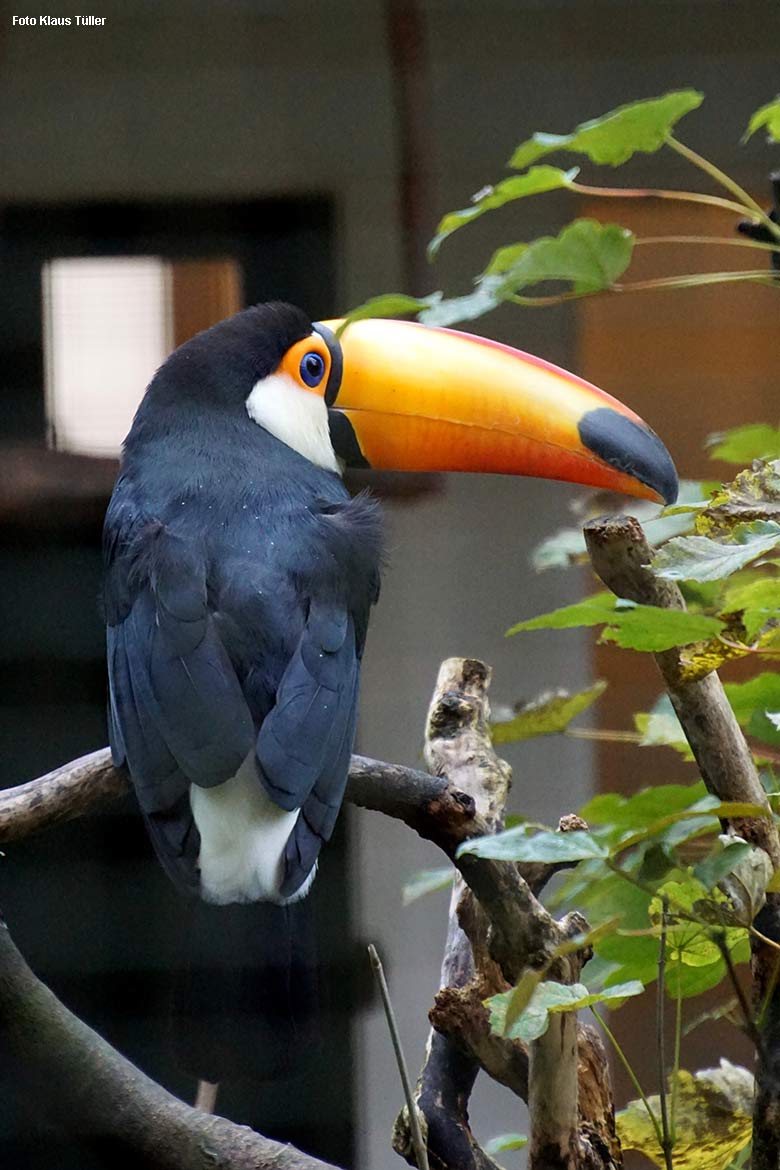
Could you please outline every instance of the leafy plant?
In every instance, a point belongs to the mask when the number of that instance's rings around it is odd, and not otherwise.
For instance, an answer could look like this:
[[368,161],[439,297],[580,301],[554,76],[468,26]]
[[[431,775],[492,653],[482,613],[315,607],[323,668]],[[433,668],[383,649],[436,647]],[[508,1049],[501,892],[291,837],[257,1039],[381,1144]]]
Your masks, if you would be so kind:
[[[667,1168],[744,1166],[751,1132],[752,1076],[722,1060],[720,1068],[691,1074],[680,1067],[685,1002],[721,986],[723,1007],[690,1013],[697,1022],[716,1013],[756,1036],[758,1026],[735,971],[749,959],[756,914],[778,883],[767,854],[722,825],[725,821],[769,816],[765,807],[719,801],[698,782],[659,784],[630,796],[599,794],[579,812],[587,826],[565,832],[526,822],[461,846],[462,853],[568,868],[567,878],[552,897],[556,905],[584,911],[593,929],[581,944],[593,951],[579,984],[558,983],[545,969],[526,971],[516,986],[487,1000],[492,1030],[502,1037],[530,1042],[543,1034],[555,1012],[613,1008],[656,983],[659,997],[677,1004],[673,1062],[660,1061],[669,1077],[657,1098],[646,1096],[606,1020],[598,1016],[639,1096],[617,1118],[621,1140]],[[476,220],[556,190],[603,200],[651,198],[708,205],[753,227],[744,235],[643,238],[615,223],[576,218],[553,235],[501,244],[469,290],[457,296],[377,297],[347,318],[415,313],[425,323],[442,326],[472,320],[505,303],[540,307],[578,298],[743,281],[779,288],[767,262],[779,263],[780,227],[738,183],[679,139],[678,125],[703,103],[699,91],[682,90],[620,107],[562,134],[536,133],[519,144],[508,163],[513,174],[480,190],[466,207],[444,215],[428,248],[432,260],[450,238]],[[634,504],[655,550],[653,569],[659,577],[679,583],[688,610],[660,609],[599,592],[551,613],[523,618],[507,632],[514,636],[541,629],[600,628],[600,641],[645,654],[679,648],[681,680],[694,681],[739,658],[758,665],[752,677],[727,683],[726,695],[763,771],[766,789],[777,796],[774,766],[780,762],[780,677],[772,668],[780,650],[780,426],[763,421],[709,437],[710,456],[743,468],[726,485],[685,482],[677,505],[658,516]],[[693,758],[668,696],[634,717],[634,728],[611,730],[572,726],[605,689],[600,682],[577,695],[556,691],[503,716],[493,727],[497,744],[548,734],[588,735],[646,746],[668,745],[687,763]],[[554,166],[554,157],[616,169],[637,153],[671,149],[724,192],[598,186],[581,182],[580,166]],[[683,252],[687,244],[750,249],[757,262],[738,271],[683,272],[648,280],[631,280],[631,266],[638,249],[673,243]],[[538,571],[583,563],[587,557],[581,531],[573,526],[548,537],[532,556]],[[743,141],[762,131],[770,143],[780,143],[780,96],[750,116]],[[419,875],[412,893],[439,887],[441,875]],[[505,1135],[493,1149],[512,1149],[519,1135]]]

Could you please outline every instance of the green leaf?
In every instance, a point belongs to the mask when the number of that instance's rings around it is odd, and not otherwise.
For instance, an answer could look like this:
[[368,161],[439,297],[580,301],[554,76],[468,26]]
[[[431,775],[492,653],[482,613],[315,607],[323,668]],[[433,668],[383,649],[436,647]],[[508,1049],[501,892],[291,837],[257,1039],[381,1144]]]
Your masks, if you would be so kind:
[[450,888],[455,874],[454,868],[446,867],[420,871],[409,878],[405,883],[402,890],[402,901],[404,906],[408,906],[420,898],[430,893]]
[[[587,555],[583,531],[581,525],[563,528],[540,543],[532,552],[531,563],[536,572],[541,572],[551,568],[565,568],[586,559]],[[692,525],[692,513],[666,507],[659,516],[659,505],[650,502],[636,500],[631,503],[631,514],[642,523],[648,542],[653,546],[690,530]],[[682,480],[679,487],[678,503],[680,510],[698,506],[707,489],[701,481]],[[604,514],[603,495],[596,493],[592,496],[593,506],[589,502],[583,512],[589,517]]]
[[723,432],[714,433],[707,438],[706,443],[711,458],[743,466],[755,459],[780,459],[780,429],[766,424],[749,424]]
[[[726,1170],[731,1160],[750,1141],[752,1125],[753,1077],[748,1071],[722,1058],[718,1069],[702,1070],[694,1074],[681,1069],[678,1073],[676,1091],[675,1129],[676,1137],[673,1156],[675,1170]],[[615,1116],[618,1134],[624,1148],[638,1150],[661,1168],[665,1165],[664,1156],[658,1145],[657,1135],[643,1102],[635,1100]],[[652,1095],[648,1100],[655,1117],[660,1117],[660,1098]]]
[[758,130],[762,128],[766,129],[768,143],[780,143],[780,95],[754,112],[749,121],[747,129],[741,141],[746,142]]
[[731,530],[729,541],[714,540],[706,536],[685,536],[672,539],[657,552],[652,562],[652,566],[657,575],[666,579],[706,581],[718,580],[730,575],[780,544],[780,524],[773,521],[756,520],[750,523],[738,524]]
[[767,716],[767,712],[777,711],[780,707],[780,672],[763,672],[746,682],[726,684],[725,691],[739,723],[744,729],[763,742],[775,746],[780,745],[780,732]]
[[465,295],[438,301],[420,315],[421,322],[432,327],[450,327],[456,324],[473,320],[484,315],[499,305],[512,294],[506,289],[502,277],[481,277],[474,292]]
[[507,630],[507,636],[528,630],[547,629],[561,629],[588,626],[605,625],[601,641],[613,641],[626,648],[655,652],[718,636],[724,624],[715,618],[693,613],[631,603],[605,592],[591,596],[583,601],[519,623]]
[[704,784],[699,781],[693,784],[658,785],[644,789],[628,798],[615,793],[601,794],[591,799],[581,810],[581,816],[591,825],[609,825],[616,833],[640,829],[650,821],[671,813],[691,808],[707,795]]
[[541,237],[524,246],[514,244],[512,261],[503,256],[499,264],[503,272],[488,271],[478,278],[473,292],[461,296],[437,301],[421,314],[419,319],[430,326],[446,327],[482,316],[503,302],[516,300],[525,289],[544,282],[569,282],[574,295],[585,295],[611,287],[630,263],[635,238],[629,230],[618,225],[606,225],[590,220],[577,220],[563,228],[557,237]]
[[750,853],[751,847],[747,842],[721,835],[707,858],[693,867],[693,871],[695,876],[707,890],[711,890],[729,873],[734,869],[735,865]]
[[494,186],[489,186],[474,197],[471,206],[464,209],[448,213],[437,226],[436,234],[427,247],[430,260],[435,256],[444,240],[461,227],[489,211],[500,208],[509,202],[563,188],[570,188],[580,170],[576,167],[566,171],[547,165],[532,168],[525,174],[508,178]]
[[748,642],[753,642],[767,624],[780,622],[780,579],[774,575],[764,575],[756,579],[745,581],[739,579],[728,587],[724,595],[721,608],[723,613],[741,613],[741,619],[745,629],[745,636]]
[[484,1149],[487,1154],[491,1156],[501,1153],[523,1148],[529,1142],[526,1136],[516,1133],[506,1133],[494,1137],[488,1140],[485,1144]]
[[478,857],[517,861],[531,861],[553,863],[567,863],[588,858],[601,858],[607,856],[608,851],[595,840],[587,831],[577,829],[566,833],[549,830],[540,830],[538,826],[526,824],[502,832],[468,840],[458,847],[457,856],[472,854]]
[[631,260],[635,238],[631,231],[617,224],[604,224],[588,219],[578,219],[563,228],[557,237],[541,237],[533,241],[503,273],[503,286],[507,295],[515,295],[531,286],[548,281],[571,282],[573,292],[580,295],[609,288],[625,271]]
[[607,683],[600,680],[590,687],[573,695],[564,690],[545,693],[526,705],[509,721],[493,723],[492,736],[494,744],[501,744],[520,741],[539,736],[563,732],[575,718],[594,703],[604,693]]
[[690,761],[694,758],[684,732],[667,694],[663,694],[658,700],[650,712],[642,712],[634,714],[634,722],[637,729],[642,735],[641,746],[668,746],[680,753],[685,761]]
[[603,1004],[616,1011],[627,999],[642,993],[644,988],[641,982],[634,980],[597,992],[592,991],[581,982],[568,985],[553,981],[545,981],[538,984],[523,1011],[511,1022],[508,1018],[508,1010],[515,989],[494,996],[485,1001],[490,1013],[490,1029],[499,1035],[528,1043],[538,1038],[546,1032],[549,1022],[549,1014],[567,1011],[577,1011],[599,1004]]
[[595,163],[616,166],[623,164],[636,152],[653,153],[660,148],[678,120],[701,104],[704,95],[693,90],[683,90],[669,93],[663,97],[636,102],[618,108],[596,119],[583,123],[568,135],[537,133],[515,150],[509,165],[515,169],[523,169],[550,153],[561,150],[587,155]]
[[392,318],[414,314],[433,307],[442,299],[442,292],[435,292],[424,298],[417,298],[398,293],[385,294],[370,299],[348,313],[337,332],[338,337],[354,322],[370,318]]

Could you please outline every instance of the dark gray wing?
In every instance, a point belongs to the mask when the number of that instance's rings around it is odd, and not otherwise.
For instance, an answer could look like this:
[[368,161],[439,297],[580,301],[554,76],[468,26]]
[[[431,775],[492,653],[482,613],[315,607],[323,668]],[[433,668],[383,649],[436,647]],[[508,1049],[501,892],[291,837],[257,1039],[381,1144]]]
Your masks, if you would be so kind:
[[276,702],[262,724],[257,740],[256,753],[261,776],[271,798],[285,810],[302,809],[285,851],[285,873],[280,893],[286,897],[294,893],[312,869],[322,844],[330,838],[344,794],[355,729],[359,681],[359,649],[356,642],[355,620],[343,602],[312,599],[303,633],[278,687]]
[[134,524],[131,537],[108,538],[106,597],[110,694],[109,716],[112,750],[117,764],[126,760],[159,857],[178,886],[196,893],[199,842],[190,811],[188,791],[191,782],[210,788],[233,776],[256,739],[254,724],[233,666],[219,637],[207,603],[206,565],[197,548],[157,524]]

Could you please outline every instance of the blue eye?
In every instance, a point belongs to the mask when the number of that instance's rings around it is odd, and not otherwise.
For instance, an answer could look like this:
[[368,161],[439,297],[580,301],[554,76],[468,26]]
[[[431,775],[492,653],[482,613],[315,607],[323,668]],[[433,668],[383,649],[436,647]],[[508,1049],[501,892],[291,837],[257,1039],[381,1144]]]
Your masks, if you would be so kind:
[[299,369],[301,377],[305,384],[311,387],[316,387],[323,379],[325,372],[325,364],[324,360],[320,354],[316,352],[308,352],[301,360]]

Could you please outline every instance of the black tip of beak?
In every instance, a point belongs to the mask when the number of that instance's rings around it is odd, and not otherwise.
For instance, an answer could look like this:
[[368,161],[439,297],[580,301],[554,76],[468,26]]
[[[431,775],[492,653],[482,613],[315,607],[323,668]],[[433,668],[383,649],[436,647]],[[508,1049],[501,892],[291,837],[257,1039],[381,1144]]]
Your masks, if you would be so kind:
[[608,407],[604,407],[587,412],[578,425],[580,439],[585,446],[610,465],[638,480],[659,494],[667,504],[675,503],[678,493],[678,476],[669,452],[654,432]]

